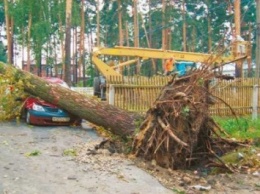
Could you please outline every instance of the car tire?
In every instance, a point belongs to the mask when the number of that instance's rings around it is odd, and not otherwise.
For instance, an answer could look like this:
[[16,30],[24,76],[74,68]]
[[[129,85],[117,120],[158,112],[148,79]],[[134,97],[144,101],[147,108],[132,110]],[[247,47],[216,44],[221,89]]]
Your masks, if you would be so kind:
[[28,110],[26,113],[26,122],[27,124],[31,124],[31,116]]
[[101,85],[99,77],[95,77],[94,80],[93,86],[94,92],[94,96],[100,97],[101,93],[100,83]]
[[82,122],[82,119],[78,119],[74,122],[75,126],[81,126]]

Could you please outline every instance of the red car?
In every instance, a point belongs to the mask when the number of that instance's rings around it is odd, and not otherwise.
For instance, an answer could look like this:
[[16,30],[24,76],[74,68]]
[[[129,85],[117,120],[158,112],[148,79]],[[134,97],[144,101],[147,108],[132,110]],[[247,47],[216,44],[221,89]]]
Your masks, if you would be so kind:
[[[26,121],[28,124],[37,125],[80,125],[81,123],[81,119],[56,106],[56,105],[49,103],[41,99],[34,97],[29,97],[25,100],[23,110],[23,117],[25,117]],[[66,82],[58,78],[42,78],[44,79],[51,83],[58,84],[64,87],[69,88],[69,87]]]

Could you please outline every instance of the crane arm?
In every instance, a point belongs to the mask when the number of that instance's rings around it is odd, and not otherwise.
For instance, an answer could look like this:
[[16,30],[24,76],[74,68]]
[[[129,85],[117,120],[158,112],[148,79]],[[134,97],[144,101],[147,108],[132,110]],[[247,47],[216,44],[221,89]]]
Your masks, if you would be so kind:
[[[184,61],[201,62],[207,64],[213,64],[216,66],[221,66],[221,65],[240,60],[245,59],[247,56],[246,52],[241,52],[239,56],[231,55],[227,56],[208,54],[203,53],[187,52],[167,50],[153,49],[147,48],[127,47],[121,46],[117,46],[112,48],[97,47],[93,49],[92,60],[98,69],[105,77],[114,75],[118,76],[122,75],[113,69],[116,67],[111,67],[98,58],[100,55],[107,56],[114,56],[129,57],[133,57],[134,59],[123,63],[118,66],[124,66],[132,64],[137,58],[141,58],[142,60],[151,59],[166,59],[173,58],[177,61]],[[241,43],[236,45],[238,46],[243,43]]]
[[173,57],[176,60],[190,61],[197,62],[210,62],[223,63],[234,60],[234,56],[226,56],[226,57],[209,54],[202,53],[188,52],[176,51],[168,50],[152,49],[144,48],[128,47],[116,46],[118,47],[110,48],[97,48],[97,50],[93,52],[94,55],[98,55],[117,56],[138,57],[146,59],[146,58],[161,59],[168,59]]
[[93,64],[94,63],[97,68],[101,73],[102,75],[107,76],[121,76],[121,74],[120,74],[111,67],[109,66],[96,56],[94,54],[92,57]]

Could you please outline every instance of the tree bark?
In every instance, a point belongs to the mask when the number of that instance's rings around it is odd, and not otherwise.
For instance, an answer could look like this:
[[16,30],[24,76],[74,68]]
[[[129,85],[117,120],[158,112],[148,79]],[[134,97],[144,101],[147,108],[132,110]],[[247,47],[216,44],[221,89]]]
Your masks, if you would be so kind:
[[[61,52],[62,62],[62,71],[60,76],[61,78],[64,77],[65,65],[65,51],[64,40],[64,36],[65,32],[64,31],[62,22],[62,18],[60,14],[60,12],[58,15],[59,25],[60,45]],[[58,68],[56,65],[56,75],[58,75]]]
[[6,30],[7,42],[7,46],[8,56],[7,61],[9,64],[13,64],[13,27],[12,23],[13,24],[11,16],[9,14],[9,10],[8,1],[6,0],[4,0],[5,19],[6,25]]
[[186,11],[185,2],[186,4],[185,0],[184,0],[182,4],[182,14],[183,24],[182,29],[183,27],[183,33],[182,31],[183,35],[182,34],[183,38],[183,51],[187,51],[187,33],[186,29],[187,31],[186,27],[187,29],[186,18]]
[[[133,12],[134,24],[134,47],[138,47],[140,46],[139,37],[139,28],[138,13],[138,0],[133,0],[133,10],[134,14]],[[136,73],[138,75],[139,75],[141,71],[141,67],[140,60],[137,60]]]
[[70,87],[71,85],[71,22],[72,4],[72,0],[66,0],[66,29],[65,46],[65,62],[63,78],[69,85]]
[[[51,84],[43,79],[25,71],[19,69],[13,68],[13,71],[15,71],[15,77],[18,79],[23,81],[25,91],[32,95],[39,97],[44,100],[50,103],[54,104],[63,109],[79,117],[99,126],[101,126],[110,131],[114,134],[123,137],[132,136],[135,129],[135,123],[136,119],[140,119],[142,117],[140,115],[127,112],[127,111],[120,109],[105,102],[99,100],[91,96],[89,97],[79,93],[55,84]],[[4,74],[6,70],[7,65],[0,63],[0,74]]]
[[122,20],[122,7],[121,0],[117,0],[118,8],[118,26],[119,30],[118,28],[119,32],[119,46],[123,46],[124,41],[123,37],[123,33]]
[[99,47],[100,45],[100,10],[99,6],[100,6],[99,0],[97,0],[96,7],[96,11],[97,15],[96,18],[97,26],[96,30],[97,28],[96,37],[97,35],[96,40],[96,44],[95,42],[96,45],[95,46]]
[[31,72],[31,35],[32,19],[32,14],[30,11],[28,21],[28,25],[27,40],[27,71],[30,72]]
[[83,87],[86,87],[86,82],[85,78],[86,73],[85,54],[85,21],[84,0],[82,0],[81,3],[82,8],[81,9],[81,20],[80,37],[80,62],[79,64],[81,68],[80,67],[80,72],[82,72],[83,82]]

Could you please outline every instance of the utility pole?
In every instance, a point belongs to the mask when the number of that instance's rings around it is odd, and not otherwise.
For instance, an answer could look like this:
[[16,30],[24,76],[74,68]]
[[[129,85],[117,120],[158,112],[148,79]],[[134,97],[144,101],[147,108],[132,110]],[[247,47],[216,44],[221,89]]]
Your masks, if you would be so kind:
[[259,78],[260,68],[260,0],[256,0],[257,5],[256,6],[256,20],[257,24],[256,35],[256,78]]

